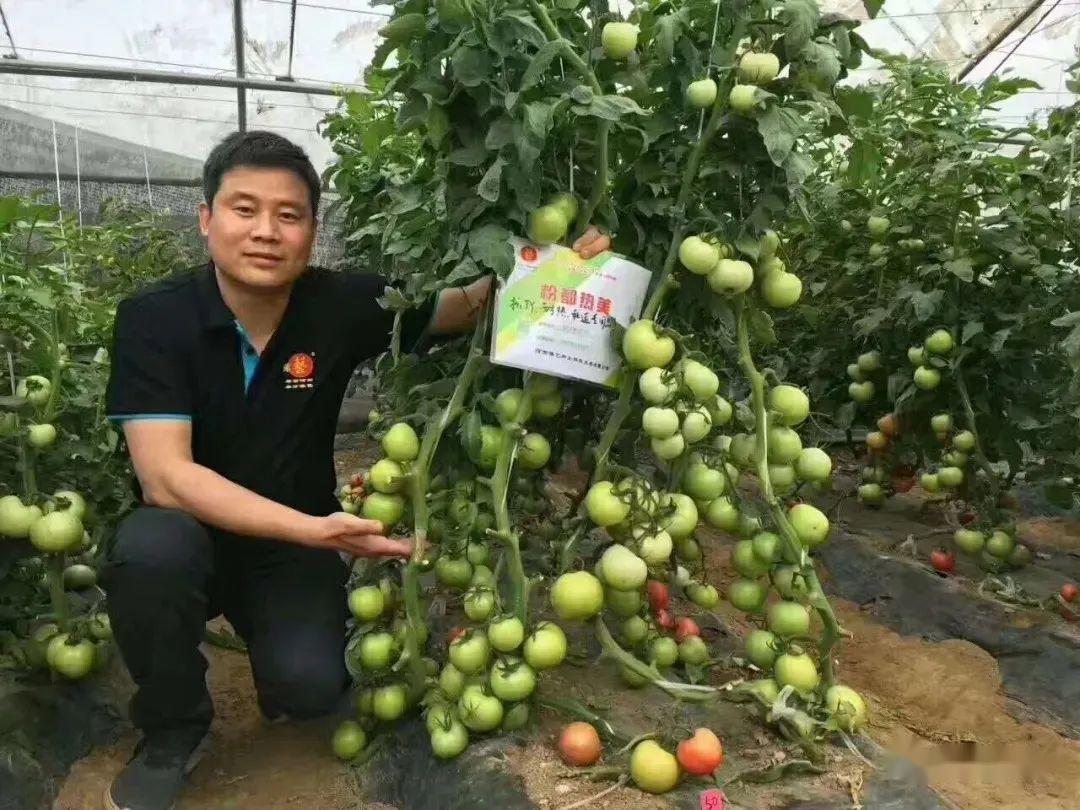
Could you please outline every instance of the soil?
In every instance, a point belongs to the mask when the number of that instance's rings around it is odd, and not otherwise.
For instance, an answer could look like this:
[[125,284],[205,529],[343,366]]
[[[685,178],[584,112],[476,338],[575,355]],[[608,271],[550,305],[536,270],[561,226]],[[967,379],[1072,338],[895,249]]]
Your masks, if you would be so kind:
[[[770,785],[735,783],[725,787],[732,806],[748,808],[919,807],[1049,809],[1075,807],[1080,781],[1080,740],[1062,735],[1048,725],[1026,721],[1003,687],[1002,671],[991,653],[968,641],[898,633],[869,605],[835,599],[836,612],[846,634],[839,661],[842,680],[865,694],[871,707],[870,739],[916,767],[916,783],[900,782],[893,800],[871,800],[873,783],[887,783],[886,768],[873,769],[840,746],[828,748],[825,774],[789,775]],[[247,658],[241,653],[208,647],[210,685],[217,709],[209,754],[190,779],[179,808],[408,808],[421,806],[412,799],[375,803],[361,768],[353,770],[332,759],[327,742],[333,722],[269,727],[258,717]],[[609,664],[592,665],[598,649],[582,636],[575,646],[584,649],[590,673],[568,665],[545,678],[543,695],[575,700],[606,717],[627,736],[649,731],[709,725],[721,734],[727,755],[719,781],[800,757],[799,751],[767,730],[745,707],[723,702],[708,709],[674,704],[655,689],[628,693]],[[497,747],[473,746],[461,767],[464,780],[481,761],[509,774],[528,807],[565,808],[612,787],[611,782],[578,778],[556,758],[554,742],[566,715],[545,709],[536,728]],[[912,553],[925,559],[926,548],[942,543],[946,518],[934,507],[927,508],[916,491],[875,513],[844,501],[831,513],[845,536],[871,538],[880,551],[919,566]],[[65,810],[99,807],[102,792],[129,755],[135,738],[129,732],[114,746],[97,749],[75,765],[53,807]],[[1073,558],[1068,552],[1080,547],[1080,522],[1067,518],[1041,518],[1024,521],[1021,534],[1049,558]],[[698,807],[697,794],[709,784],[700,781],[664,798],[647,796],[628,786],[615,787],[585,806],[592,808],[638,808]],[[714,612],[697,616],[711,647],[722,654],[736,650],[749,626],[744,616],[723,602]],[[711,581],[720,586],[731,578],[726,561],[732,540],[715,534],[703,538]],[[1018,608],[1013,616],[1017,627],[1041,627],[1056,622],[1060,635],[1069,633],[1064,621],[1045,611]],[[427,769],[435,782],[455,765],[429,762],[424,751],[407,750],[414,766]],[[339,453],[339,473],[345,478],[369,453],[359,446]],[[1055,588],[1062,575],[1044,570],[1031,573],[1030,588]],[[950,583],[975,601],[974,575],[960,576]],[[448,797],[431,800],[432,809],[465,806]],[[920,771],[936,795],[916,796]],[[717,682],[740,676],[737,670],[715,672]],[[605,760],[615,759],[608,745]]]

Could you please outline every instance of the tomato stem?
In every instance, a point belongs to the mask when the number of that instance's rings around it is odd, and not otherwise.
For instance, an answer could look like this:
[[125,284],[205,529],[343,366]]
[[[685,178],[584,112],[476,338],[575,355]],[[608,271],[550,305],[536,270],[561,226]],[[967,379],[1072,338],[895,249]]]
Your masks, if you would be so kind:
[[834,613],[822,589],[812,561],[800,541],[772,487],[768,469],[768,413],[765,402],[765,379],[755,365],[750,348],[746,300],[741,295],[738,306],[737,339],[740,365],[750,384],[755,421],[755,458],[762,497],[768,506],[785,548],[785,557],[795,561],[812,597],[812,603],[822,620],[824,626],[819,645],[819,654],[822,671],[822,691],[831,686],[835,680],[832,650],[840,636],[840,629]]
[[965,415],[965,423],[975,439],[975,446],[973,454],[979,465],[985,473],[991,489],[992,513],[996,517],[999,508],[1000,482],[997,474],[985,454],[976,422],[976,417],[961,369],[961,363],[957,361],[954,371],[954,377]]
[[53,612],[61,632],[67,632],[70,624],[69,606],[64,588],[63,575],[65,567],[65,555],[61,553],[48,555],[46,575],[46,580]]

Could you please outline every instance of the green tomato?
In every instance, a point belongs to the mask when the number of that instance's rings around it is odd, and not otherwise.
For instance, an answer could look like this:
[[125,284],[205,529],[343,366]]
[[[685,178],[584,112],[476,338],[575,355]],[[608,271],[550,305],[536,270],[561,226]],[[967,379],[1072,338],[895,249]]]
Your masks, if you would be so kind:
[[51,382],[48,378],[38,375],[31,375],[19,381],[16,387],[15,395],[26,400],[36,407],[40,408],[47,404],[51,394]]
[[331,744],[335,756],[344,761],[355,759],[366,746],[366,735],[362,727],[356,721],[348,720],[341,723],[333,733]]
[[372,492],[365,497],[360,513],[366,518],[379,521],[383,526],[385,531],[389,531],[400,521],[404,514],[405,504],[404,499],[399,495],[395,495],[378,492]]
[[470,579],[468,585],[471,587],[480,587],[494,589],[496,585],[494,573],[487,565],[475,565]]
[[405,685],[398,683],[392,683],[375,689],[372,700],[372,712],[376,718],[385,722],[390,722],[398,719],[403,715],[407,704],[407,693]]
[[645,619],[638,615],[634,615],[625,619],[622,625],[622,634],[625,640],[632,646],[639,644],[647,638],[650,629],[649,624]]
[[619,590],[609,586],[605,591],[605,607],[614,615],[620,618],[624,618],[635,615],[639,612],[641,605],[641,595],[639,590]]
[[[712,419],[712,423],[717,426],[723,426],[728,424],[733,417],[734,411],[732,405],[725,398],[716,395],[707,406]],[[729,439],[731,437],[724,437]]]
[[491,669],[490,678],[490,686],[492,693],[502,702],[517,702],[525,699],[531,695],[535,689],[537,681],[536,672],[526,663],[520,659],[509,657],[504,657],[497,660]]
[[607,58],[618,60],[626,59],[636,48],[639,28],[631,23],[621,22],[607,22],[601,30],[601,43],[604,54]]
[[951,415],[946,413],[943,413],[932,416],[931,421],[932,430],[936,433],[946,433],[951,432],[953,425],[953,420]]
[[113,637],[113,633],[109,616],[105,613],[96,613],[91,618],[89,622],[88,627],[92,637],[96,640],[101,641],[110,641]]
[[873,399],[875,392],[875,385],[870,381],[864,381],[862,382],[853,382],[849,385],[848,390],[850,398],[857,403],[868,403]]
[[792,650],[779,656],[774,663],[774,678],[780,687],[790,685],[797,691],[803,693],[809,693],[817,687],[820,679],[815,662],[808,654]]
[[926,361],[926,352],[924,348],[920,346],[913,346],[908,348],[907,353],[907,357],[911,365],[917,367],[925,365]]
[[751,542],[753,553],[759,562],[769,566],[778,561],[781,555],[781,538],[773,532],[760,532],[752,538]]
[[1008,558],[1013,551],[1014,547],[1014,539],[1006,532],[999,530],[994,530],[986,541],[985,546],[986,552],[996,558],[1003,560]]
[[804,605],[793,601],[782,601],[771,604],[767,611],[767,623],[769,630],[777,636],[782,638],[805,637],[809,635],[810,627],[810,613]]
[[85,519],[87,510],[85,500],[79,493],[69,490],[62,490],[54,493],[50,501],[48,511],[69,511],[81,520]]
[[741,260],[721,259],[707,277],[707,283],[714,292],[721,294],[737,294],[745,292],[753,285],[754,274],[751,265]]
[[652,367],[644,370],[638,378],[638,387],[643,399],[647,402],[654,405],[661,405],[668,401],[676,392],[677,386],[664,369],[659,367]]
[[832,467],[831,457],[823,450],[815,447],[803,449],[796,460],[795,465],[796,474],[801,481],[820,483],[828,480],[831,475]]
[[769,464],[768,469],[769,480],[775,492],[782,493],[789,492],[794,489],[797,479],[797,475],[794,466],[790,464],[778,465]]
[[683,385],[691,393],[696,403],[705,403],[711,400],[717,393],[720,383],[719,378],[713,371],[703,364],[693,360],[688,359],[681,362],[680,367]]
[[666,636],[661,636],[654,639],[651,644],[649,649],[651,661],[659,668],[664,668],[672,666],[678,659],[678,647],[677,643],[673,638]]
[[62,633],[53,637],[48,643],[46,655],[47,662],[52,669],[59,674],[71,680],[78,680],[86,676],[94,666],[96,654],[96,646],[91,640],[84,640],[72,643],[68,634]]
[[[687,270],[696,275],[707,275],[715,266],[721,257],[716,246],[699,236],[694,235],[685,238],[681,243],[678,254],[680,261]],[[714,93],[715,98],[715,83],[713,83]],[[711,102],[702,106],[710,106]]]
[[964,453],[969,453],[974,450],[976,443],[976,439],[974,435],[971,431],[966,430],[958,432],[953,438],[952,443],[953,447],[957,450]]
[[886,497],[883,489],[878,483],[867,483],[859,486],[858,491],[858,496],[860,501],[870,506],[879,506],[884,503]]
[[754,543],[750,540],[740,540],[734,547],[731,557],[731,563],[736,572],[748,579],[755,579],[763,575],[769,569],[769,563],[758,558],[754,551]]
[[361,664],[364,669],[371,671],[377,671],[387,668],[391,664],[395,649],[395,640],[392,634],[385,632],[375,632],[364,635],[361,639],[359,646],[359,655]]
[[54,425],[45,423],[32,425],[27,428],[27,435],[29,444],[36,449],[42,449],[52,444],[55,440],[57,436],[57,431]]
[[467,675],[475,674],[485,669],[488,665],[490,654],[490,646],[486,635],[470,630],[452,642],[449,649],[449,659],[456,669]]
[[697,636],[689,636],[682,641],[678,646],[678,655],[680,660],[689,665],[702,665],[709,657],[707,645],[705,644],[704,640]]
[[767,672],[771,669],[779,653],[779,641],[773,633],[763,629],[754,629],[747,635],[744,646],[747,659],[760,669]]
[[635,532],[635,538],[638,544],[638,554],[649,566],[660,566],[669,560],[673,549],[673,541],[670,535],[665,531],[661,529],[647,534]]
[[878,350],[873,350],[859,355],[856,364],[860,370],[866,373],[871,373],[876,371],[881,368],[881,356]]
[[544,205],[530,212],[528,217],[527,228],[528,238],[533,242],[543,245],[559,242],[565,235],[569,226],[565,213],[558,205]]
[[970,555],[974,555],[982,551],[986,541],[985,535],[980,531],[962,528],[955,531],[953,537],[955,545],[963,552]]
[[481,733],[493,730],[499,726],[503,720],[504,710],[501,701],[493,695],[487,695],[479,688],[468,687],[458,701],[458,711],[462,722],[469,730]]
[[75,564],[67,567],[63,573],[63,581],[65,589],[76,590],[88,588],[94,586],[97,582],[97,573],[94,568],[83,564]]
[[439,687],[448,699],[455,701],[460,697],[463,692],[466,685],[467,675],[452,664],[448,663],[443,667],[438,680]]
[[522,643],[524,639],[524,627],[521,621],[515,616],[509,616],[492,622],[488,625],[487,634],[491,647],[496,651],[506,653],[517,649]]
[[886,235],[890,228],[890,222],[887,218],[879,216],[870,216],[867,220],[867,229],[871,236],[876,239],[880,239]]
[[762,298],[768,306],[779,309],[784,309],[793,306],[801,297],[803,285],[800,278],[794,274],[784,271],[774,271],[764,276],[761,285]]
[[561,411],[563,404],[563,399],[560,392],[557,390],[549,394],[535,396],[533,400],[533,415],[538,418],[543,419],[549,419],[554,417]]
[[787,517],[800,541],[805,546],[812,549],[824,543],[827,539],[830,528],[830,524],[825,514],[811,504],[800,503],[794,505],[788,510]]
[[825,696],[825,706],[838,727],[850,733],[856,732],[866,724],[868,711],[865,702],[857,692],[849,687],[839,684],[835,684],[828,689]]
[[941,355],[948,354],[952,350],[954,343],[951,333],[944,329],[937,329],[925,340],[925,347],[926,351],[932,354]]
[[467,748],[469,740],[468,731],[463,723],[454,719],[444,725],[437,728],[430,733],[430,742],[433,754],[440,759],[451,759],[457,757]]
[[516,418],[520,410],[522,412],[521,423],[526,422],[531,415],[531,398],[527,397],[523,389],[519,388],[509,388],[500,392],[495,400],[495,413],[501,425],[507,425],[518,421]]
[[729,104],[731,109],[735,112],[742,115],[749,115],[757,106],[756,94],[757,88],[751,84],[735,84],[729,95]]
[[388,458],[399,463],[412,461],[416,459],[419,453],[419,439],[414,429],[406,423],[400,422],[393,425],[382,438],[382,448]]
[[485,588],[478,588],[469,591],[465,596],[463,602],[464,611],[470,620],[477,622],[487,621],[495,611],[495,596],[492,590]]
[[1016,544],[1007,559],[1010,566],[1014,568],[1021,568],[1031,563],[1033,555],[1028,546],[1021,544]]
[[679,417],[674,409],[652,406],[644,410],[642,417],[642,428],[646,435],[651,438],[661,440],[674,436],[679,431]]
[[[574,196],[565,192],[557,194],[551,201],[550,204],[558,209],[563,215],[568,225],[576,220],[578,212],[578,202]],[[552,378],[547,378],[553,381],[551,386],[542,393],[551,393],[557,390],[557,381]]]
[[714,586],[707,584],[695,584],[687,587],[686,590],[687,597],[696,605],[703,608],[710,609],[716,606],[719,601],[719,594],[717,590]]
[[526,640],[523,650],[525,661],[535,670],[551,669],[558,666],[565,658],[567,650],[567,642],[565,634],[559,626],[549,622],[541,622]]
[[740,80],[755,85],[762,85],[773,81],[779,73],[780,66],[778,57],[772,53],[762,53],[748,52],[740,59],[738,70]]
[[800,388],[786,384],[773,387],[769,393],[769,409],[778,414],[782,425],[790,427],[794,427],[802,423],[809,416],[810,405],[809,398]]
[[486,565],[490,557],[490,549],[485,542],[471,541],[467,544],[466,553],[466,558],[473,566]]
[[675,555],[680,561],[693,563],[702,560],[703,554],[700,545],[693,537],[686,537],[674,542],[674,551]]
[[630,767],[631,778],[636,786],[643,791],[653,794],[667,793],[675,787],[682,772],[676,757],[666,751],[652,739],[638,743],[631,754]]
[[34,521],[29,530],[29,537],[32,544],[40,551],[46,553],[61,553],[79,545],[83,537],[83,526],[81,521],[70,511],[48,513]]
[[946,466],[939,469],[937,475],[939,483],[944,487],[950,489],[955,488],[961,485],[964,479],[964,474],[962,470],[957,467],[950,466]]
[[726,484],[723,472],[701,464],[695,464],[688,468],[683,479],[683,487],[687,494],[696,500],[702,500],[710,502],[724,493]]
[[671,337],[658,335],[653,321],[645,319],[636,321],[628,327],[623,336],[622,347],[623,354],[629,364],[634,368],[644,370],[649,368],[666,366],[674,356],[676,345]]
[[521,729],[528,723],[530,711],[530,704],[527,702],[521,702],[508,707],[504,712],[504,717],[499,730],[503,732],[512,732]]
[[730,533],[738,531],[740,516],[738,510],[728,497],[721,496],[711,501],[705,511],[705,521],[711,526]]
[[767,594],[766,588],[759,582],[747,579],[740,579],[732,582],[728,591],[728,598],[732,605],[738,609],[748,613],[756,613],[760,612]]
[[687,88],[686,93],[687,104],[691,107],[697,109],[703,109],[712,106],[717,98],[718,90],[716,82],[710,78],[705,78],[690,83]]
[[[529,377],[526,383],[526,390],[535,397],[543,397],[552,395],[559,392],[559,386],[560,382],[559,378],[547,375],[537,373],[533,373]],[[575,218],[576,216],[576,203],[574,203],[575,209]],[[568,197],[570,195],[560,195]]]
[[557,578],[550,590],[550,596],[552,607],[557,615],[564,620],[586,620],[596,615],[603,608],[603,587],[600,580],[585,570],[564,574]]
[[927,493],[935,493],[939,492],[941,488],[941,484],[937,475],[930,473],[925,473],[920,476],[920,485]]
[[777,425],[769,427],[767,435],[768,441],[768,461],[772,464],[791,464],[797,459],[802,450],[802,444],[797,432],[790,428]]
[[22,539],[29,536],[31,528],[42,516],[42,510],[36,505],[25,506],[17,495],[0,496],[0,535],[13,538]]
[[464,557],[454,557],[443,555],[436,560],[434,568],[436,577],[440,583],[455,589],[466,589],[470,584],[474,573],[472,564]]
[[684,415],[680,431],[686,444],[691,444],[700,441],[706,437],[711,430],[712,418],[708,409],[700,406]]
[[538,433],[528,433],[522,439],[518,453],[518,459],[522,467],[527,470],[539,470],[547,464],[551,455],[551,445],[545,437]]
[[392,494],[400,492],[405,483],[405,474],[399,462],[386,458],[374,463],[369,472],[369,477],[372,487],[378,492],[386,494]]
[[[661,521],[661,527],[670,535],[673,540],[678,540],[689,537],[698,526],[698,511],[692,498],[682,493],[673,493],[665,496],[661,499],[661,507],[665,516]],[[675,511],[670,511],[673,506]]]

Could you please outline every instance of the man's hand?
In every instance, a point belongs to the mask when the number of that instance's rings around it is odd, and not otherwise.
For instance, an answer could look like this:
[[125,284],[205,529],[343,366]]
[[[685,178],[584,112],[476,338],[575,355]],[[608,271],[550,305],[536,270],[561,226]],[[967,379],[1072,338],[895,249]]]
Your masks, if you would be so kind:
[[584,259],[589,259],[609,249],[611,245],[610,236],[602,232],[594,226],[590,225],[583,235],[573,243],[572,249]]
[[385,537],[381,522],[362,518],[342,512],[338,512],[325,517],[315,517],[304,535],[304,545],[321,548],[330,548],[363,557],[396,556],[407,557],[413,552],[410,543]]

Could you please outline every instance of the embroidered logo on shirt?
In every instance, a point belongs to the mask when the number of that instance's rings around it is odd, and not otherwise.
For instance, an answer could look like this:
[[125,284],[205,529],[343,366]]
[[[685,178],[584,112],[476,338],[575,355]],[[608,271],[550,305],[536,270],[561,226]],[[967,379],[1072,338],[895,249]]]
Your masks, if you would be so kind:
[[286,373],[285,386],[286,390],[309,388],[313,388],[315,366],[314,353],[294,353],[282,369]]

